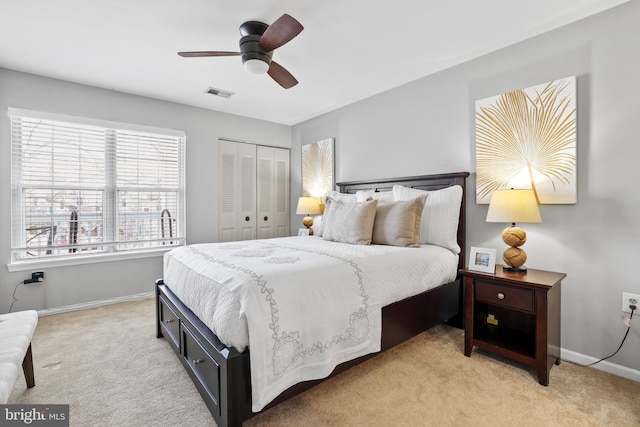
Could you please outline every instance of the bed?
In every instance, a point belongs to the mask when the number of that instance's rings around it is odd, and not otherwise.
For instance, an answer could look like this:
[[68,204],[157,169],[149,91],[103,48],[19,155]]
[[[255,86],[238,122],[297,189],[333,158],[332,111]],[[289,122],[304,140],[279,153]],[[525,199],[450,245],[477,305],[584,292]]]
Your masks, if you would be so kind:
[[[346,245],[347,254],[328,253],[331,242],[325,241],[332,230],[325,230],[325,237],[296,237],[229,244],[195,245],[179,248],[165,259],[165,276],[156,282],[156,298],[157,338],[165,337],[192,379],[218,426],[237,426],[257,413],[289,398],[340,372],[414,336],[439,323],[446,322],[462,327],[462,287],[457,272],[464,264],[465,219],[464,200],[466,172],[455,173],[391,179],[339,183],[340,194],[368,201],[392,194],[409,199],[420,190],[431,192],[429,197],[449,189],[461,189],[462,201],[454,214],[457,218],[451,250],[455,255],[437,245],[420,245],[421,249],[404,251],[379,245]],[[334,368],[317,363],[310,377],[303,368],[290,369],[305,381],[278,384],[284,391],[272,388],[268,377],[262,386],[256,380],[258,368],[263,366],[261,349],[275,347],[268,339],[264,345],[255,341],[257,328],[272,328],[274,342],[280,343],[297,334],[286,334],[278,329],[287,321],[287,315],[271,300],[270,322],[250,321],[234,333],[234,321],[229,329],[217,327],[206,314],[207,309],[200,286],[208,280],[225,283],[231,288],[234,279],[221,268],[236,268],[245,273],[253,271],[253,267],[245,267],[224,257],[229,251],[235,256],[267,257],[271,264],[281,264],[299,278],[309,279],[320,275],[318,271],[294,270],[305,265],[307,256],[309,265],[320,266],[323,261],[331,264],[317,268],[325,271],[334,270],[353,281],[353,285],[344,285],[329,292],[359,292],[361,308],[346,306],[344,310],[367,314],[364,329],[352,322],[346,333],[336,334],[322,346],[316,345],[306,348],[299,344],[283,348],[300,348],[304,357],[326,357],[339,364]],[[372,290],[370,295],[361,293],[363,276],[368,286],[377,280],[383,284],[391,280],[385,271],[375,269],[382,258],[395,259],[394,265],[417,251],[431,252],[440,256],[446,251],[448,273],[434,280],[444,282],[427,284],[427,291],[403,290],[388,301]],[[267,373],[287,370],[295,358],[274,356]],[[279,271],[272,265],[267,272],[256,275],[256,284],[260,284],[263,276],[280,275]],[[247,340],[242,333],[243,327],[252,332],[251,358]],[[262,284],[261,293],[269,297],[274,289]],[[335,342],[340,357],[335,357],[328,350]],[[376,339],[365,342],[363,337],[370,332]],[[416,261],[407,261],[415,268],[424,268]],[[321,379],[306,379],[325,377],[317,374],[319,370],[331,375]],[[353,341],[353,347],[346,347],[345,341]],[[224,306],[217,306],[214,311],[224,311]],[[441,238],[435,231],[431,239]],[[327,283],[338,282],[329,276]],[[252,368],[254,373],[254,385],[252,391]],[[389,270],[394,277],[402,275]],[[381,310],[376,310],[375,304],[382,305]],[[356,275],[347,272],[355,268]],[[363,320],[356,315],[356,322]],[[306,299],[316,298],[309,294]],[[378,327],[382,332],[375,335]],[[347,263],[338,263],[343,258]]]

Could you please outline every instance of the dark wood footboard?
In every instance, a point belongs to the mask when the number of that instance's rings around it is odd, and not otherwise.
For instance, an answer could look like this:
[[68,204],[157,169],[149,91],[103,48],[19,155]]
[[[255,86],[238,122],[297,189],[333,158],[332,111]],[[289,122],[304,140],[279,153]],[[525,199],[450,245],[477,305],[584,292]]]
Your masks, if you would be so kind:
[[[186,370],[189,374],[219,427],[230,426],[240,426],[243,421],[255,415],[251,410],[251,387],[249,351],[241,353],[234,349],[226,347],[172,292],[162,279],[156,282],[157,330],[157,338],[165,337],[178,356]],[[434,326],[455,317],[461,310],[460,302],[462,289],[460,279],[431,290],[384,307],[382,311],[382,331],[381,346],[384,351]],[[370,354],[337,366],[328,378],[303,382],[290,387],[263,409],[272,407],[376,355]]]
[[[156,282],[156,302],[157,338],[166,338],[193,381],[219,427],[238,426],[256,414],[251,411],[251,383],[249,351],[241,353],[224,345],[213,332],[172,293],[170,284],[161,279]],[[396,345],[440,323],[462,318],[463,287],[459,278],[449,283],[382,308],[382,329],[381,346],[383,351]],[[374,189],[378,191],[389,191],[394,183],[431,190],[461,184],[464,195],[466,172],[408,178],[339,184],[343,192],[353,192],[359,189]],[[325,380],[321,379],[297,384],[285,391],[267,406],[265,410]],[[464,266],[465,218],[463,197],[458,235],[458,243],[462,249],[459,266]],[[329,378],[375,355],[371,354],[337,366]]]
[[251,406],[250,367],[248,351],[241,353],[224,345],[215,334],[176,297],[162,280],[157,280],[156,286],[157,338],[165,337],[178,356],[197,388],[219,427],[228,426],[240,426],[243,420],[252,417]]

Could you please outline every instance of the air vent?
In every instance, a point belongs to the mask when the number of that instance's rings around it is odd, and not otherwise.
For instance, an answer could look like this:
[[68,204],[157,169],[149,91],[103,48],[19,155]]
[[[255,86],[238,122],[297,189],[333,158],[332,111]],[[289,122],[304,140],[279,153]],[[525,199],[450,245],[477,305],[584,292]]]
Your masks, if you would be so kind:
[[227,99],[231,97],[235,93],[228,91],[211,87],[210,87],[204,92],[206,93],[218,96]]

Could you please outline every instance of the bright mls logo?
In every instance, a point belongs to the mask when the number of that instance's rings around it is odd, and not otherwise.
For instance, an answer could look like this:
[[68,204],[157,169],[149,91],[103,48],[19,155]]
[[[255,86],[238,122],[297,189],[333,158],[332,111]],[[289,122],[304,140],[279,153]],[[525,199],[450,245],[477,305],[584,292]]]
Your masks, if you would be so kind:
[[10,404],[8,405],[0,405],[0,425],[5,426],[22,426],[27,425],[53,427],[69,427],[69,404],[39,405],[28,405]]

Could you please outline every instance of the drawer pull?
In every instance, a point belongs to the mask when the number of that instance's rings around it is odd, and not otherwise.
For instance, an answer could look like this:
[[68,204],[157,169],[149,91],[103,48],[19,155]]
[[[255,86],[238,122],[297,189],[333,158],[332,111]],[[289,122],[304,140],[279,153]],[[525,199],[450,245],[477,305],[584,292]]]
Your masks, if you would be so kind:
[[503,300],[505,297],[504,293],[500,292],[497,294],[497,298],[500,300]]
[[166,324],[168,324],[174,322],[174,319],[165,319],[164,322]]
[[203,360],[205,359],[194,359],[193,362],[194,365],[197,365],[205,361]]

